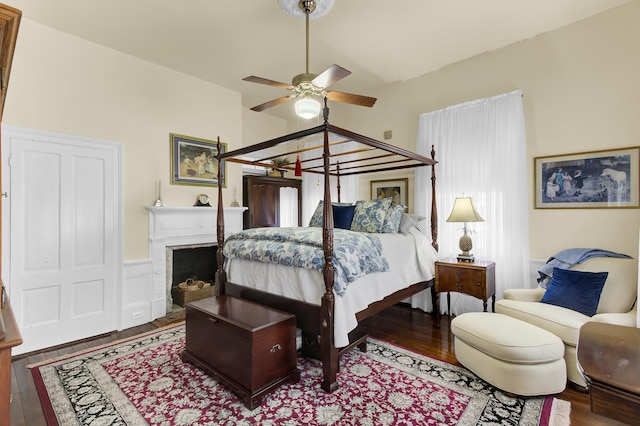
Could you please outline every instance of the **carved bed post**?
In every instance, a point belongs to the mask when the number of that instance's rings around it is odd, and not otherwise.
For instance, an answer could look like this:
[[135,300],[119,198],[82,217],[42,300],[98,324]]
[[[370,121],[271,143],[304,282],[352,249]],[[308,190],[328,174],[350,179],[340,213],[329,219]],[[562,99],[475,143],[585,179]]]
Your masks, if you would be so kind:
[[221,147],[220,136],[217,139],[217,149],[218,171],[217,175],[218,189],[217,222],[217,242],[218,246],[217,251],[217,264],[218,268],[216,274],[216,283],[218,286],[218,294],[224,294],[226,289],[226,273],[224,269],[223,244],[224,244],[224,212],[222,190],[223,192],[222,172],[223,168],[222,161],[220,157],[222,145]]
[[[437,252],[438,250],[438,218],[436,196],[436,182],[435,163],[431,165],[432,170],[431,177],[431,227],[432,245]],[[440,328],[440,316],[438,299],[438,295],[436,292],[435,279],[434,277],[434,282],[431,286],[432,314],[432,317],[436,328]],[[430,154],[431,154],[431,159],[435,161],[435,148],[433,144]]]
[[[438,251],[438,244],[437,240],[438,236],[438,219],[436,197],[436,181],[435,164],[431,165],[432,170],[431,179],[431,190],[432,194],[431,213],[431,223],[432,245]],[[431,157],[435,162],[435,150],[434,145],[432,145]]]
[[[330,154],[328,129],[324,129],[324,147],[323,151],[324,173],[323,231],[323,249],[325,260],[323,272],[325,287],[325,292],[321,300],[320,354],[323,366],[323,380],[320,387],[329,393],[337,389],[337,374],[339,358],[337,349],[334,344],[334,298],[333,287],[334,281],[333,250],[334,246],[333,235],[334,224],[331,200],[330,163]],[[326,97],[325,100],[324,115],[325,125],[328,120],[328,110]]]
[[336,166],[337,186],[337,202],[341,202],[341,191],[340,172],[340,166],[339,162],[340,161],[336,162]]

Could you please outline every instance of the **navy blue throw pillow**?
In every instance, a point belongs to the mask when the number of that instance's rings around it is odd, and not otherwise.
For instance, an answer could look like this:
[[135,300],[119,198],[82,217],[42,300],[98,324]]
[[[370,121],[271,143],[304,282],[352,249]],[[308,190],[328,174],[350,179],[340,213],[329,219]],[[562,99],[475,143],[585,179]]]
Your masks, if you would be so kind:
[[350,229],[352,220],[354,215],[355,205],[344,206],[332,205],[334,222],[334,228]]
[[608,276],[608,272],[598,272],[598,273],[565,269],[554,268],[551,281],[543,296],[541,302],[563,307],[579,312],[590,317],[596,314],[598,304],[603,287]]

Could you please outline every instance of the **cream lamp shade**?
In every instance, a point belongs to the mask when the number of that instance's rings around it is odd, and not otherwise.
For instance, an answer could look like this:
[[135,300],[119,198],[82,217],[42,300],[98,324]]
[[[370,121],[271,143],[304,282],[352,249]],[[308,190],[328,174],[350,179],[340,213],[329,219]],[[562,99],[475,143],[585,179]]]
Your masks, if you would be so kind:
[[457,197],[454,203],[454,206],[449,217],[446,221],[449,222],[464,222],[464,235],[460,238],[459,247],[462,253],[458,255],[457,260],[463,262],[474,262],[475,258],[470,252],[472,248],[472,241],[468,233],[467,222],[481,222],[485,220],[480,216],[475,207],[471,197]]

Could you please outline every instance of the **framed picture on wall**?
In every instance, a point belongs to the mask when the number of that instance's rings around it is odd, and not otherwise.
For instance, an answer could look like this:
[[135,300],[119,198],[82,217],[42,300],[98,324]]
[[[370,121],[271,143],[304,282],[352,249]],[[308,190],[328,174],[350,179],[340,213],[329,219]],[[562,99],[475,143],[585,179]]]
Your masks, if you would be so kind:
[[[218,154],[217,142],[213,141],[176,134],[170,134],[171,150],[171,184],[206,186],[218,186],[218,162],[216,158]],[[221,162],[222,172],[221,186],[226,187],[226,164],[224,160]],[[224,143],[221,143],[221,153],[226,152],[228,146]]]
[[534,158],[535,202],[535,208],[539,209],[568,208],[639,208],[639,183],[640,147],[625,148],[561,155]]
[[392,205],[400,204],[405,206],[405,211],[408,211],[408,178],[403,179],[387,180],[379,180],[371,181],[371,199],[380,199],[390,197],[392,197]]

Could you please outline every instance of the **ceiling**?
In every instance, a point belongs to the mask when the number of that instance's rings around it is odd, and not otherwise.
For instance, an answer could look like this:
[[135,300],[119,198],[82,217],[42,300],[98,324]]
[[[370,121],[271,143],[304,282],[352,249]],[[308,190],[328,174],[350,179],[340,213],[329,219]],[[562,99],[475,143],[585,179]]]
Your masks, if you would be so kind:
[[[281,9],[276,0],[7,0],[11,5],[23,11],[22,17],[154,63],[206,80],[242,93],[242,104],[250,107],[287,94],[285,89],[241,81],[244,77],[252,75],[287,83],[297,74],[305,72],[305,21],[291,16]],[[406,80],[437,70],[449,64],[547,32],[631,1],[626,0],[359,0],[336,0],[333,8],[326,16],[310,21],[310,72],[319,73],[334,63],[352,71],[351,75],[333,85],[331,89],[375,97],[377,90],[389,84]],[[291,119],[292,110],[282,104],[264,112]]]

